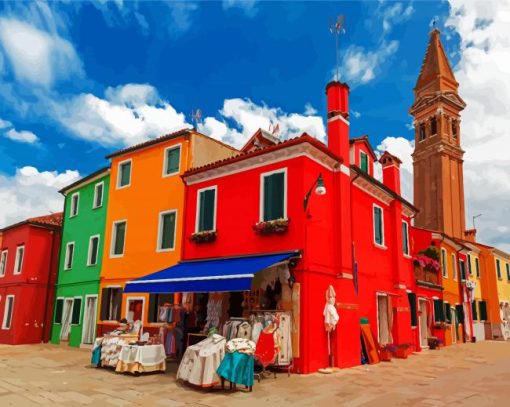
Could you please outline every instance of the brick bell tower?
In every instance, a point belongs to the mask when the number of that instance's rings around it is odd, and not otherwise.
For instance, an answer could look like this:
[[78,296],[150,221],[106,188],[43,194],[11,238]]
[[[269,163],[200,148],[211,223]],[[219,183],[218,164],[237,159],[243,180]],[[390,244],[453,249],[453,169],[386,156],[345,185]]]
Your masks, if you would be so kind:
[[414,91],[415,99],[409,113],[414,117],[415,139],[415,149],[413,154],[414,176],[414,203],[420,210],[415,220],[416,226],[443,232],[453,237],[464,239],[465,227],[464,190],[463,175],[463,153],[460,137],[460,113],[466,105],[458,94],[458,83],[454,76],[441,42],[439,30],[433,29]]

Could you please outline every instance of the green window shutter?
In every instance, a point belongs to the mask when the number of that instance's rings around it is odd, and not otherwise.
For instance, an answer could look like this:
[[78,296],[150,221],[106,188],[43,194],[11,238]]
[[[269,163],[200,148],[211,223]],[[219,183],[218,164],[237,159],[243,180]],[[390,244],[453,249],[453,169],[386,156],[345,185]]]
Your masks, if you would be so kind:
[[95,191],[96,191],[95,202],[95,207],[99,207],[102,206],[103,198],[103,184],[97,184]]
[[181,146],[166,150],[166,175],[179,172],[180,162],[181,148],[179,147]]
[[475,258],[476,274],[477,277],[480,277],[480,270],[479,259],[477,258]]
[[120,186],[124,186],[130,184],[131,172],[131,161],[121,164],[120,169],[121,174],[120,177]]
[[487,313],[486,302],[484,301],[479,301],[479,305],[480,319],[482,321],[486,321],[487,319]]
[[506,267],[507,280],[510,281],[510,266],[507,262]]
[[410,306],[411,322],[411,326],[413,327],[417,326],[417,319],[418,321],[417,315],[417,311],[416,294],[414,293],[408,293],[408,298]]
[[61,298],[56,300],[55,307],[54,323],[57,324],[61,324],[62,320],[63,306],[63,298],[62,300]]
[[469,275],[472,275],[472,268],[471,261],[471,257],[468,253],[467,259],[468,265],[468,271]]
[[368,172],[368,157],[366,153],[360,152],[360,167],[364,172]]
[[115,237],[114,254],[117,255],[122,255],[124,252],[124,246],[125,236],[126,224],[127,223],[123,222],[121,223],[117,223],[115,226]]
[[215,203],[216,193],[216,189],[208,189],[200,192],[199,201],[199,220],[198,231],[207,231],[214,230]]
[[374,233],[375,241],[377,244],[381,245],[383,244],[383,240],[382,219],[382,212],[381,208],[378,207],[374,207]]
[[496,259],[497,275],[498,279],[501,279],[502,275],[501,277],[501,273],[500,260],[498,259]]
[[460,277],[461,281],[465,281],[466,277],[465,261],[461,261],[459,262],[460,272]]
[[99,239],[96,237],[92,238],[90,245],[91,244],[90,264],[92,265],[96,265],[97,264],[98,250]]
[[284,172],[280,172],[264,177],[264,212],[263,221],[269,221],[285,217],[284,210],[285,177]]
[[409,254],[409,250],[408,233],[408,226],[406,222],[402,222],[402,233],[403,249],[403,253],[407,255]]
[[444,322],[445,320],[444,310],[443,301],[441,300],[434,300],[434,321],[437,322]]
[[477,305],[477,304],[476,300],[473,300],[472,303],[472,312],[473,320],[478,320]]
[[80,324],[81,306],[81,302],[82,302],[81,298],[75,298],[74,301],[73,305],[72,314],[71,324],[74,325],[78,325]]
[[457,304],[455,307],[456,319],[457,325],[459,324],[463,324],[464,326],[464,320],[465,318],[463,305]]
[[172,212],[163,215],[162,218],[161,245],[160,249],[170,249],[174,248],[175,231],[176,221],[176,212]]

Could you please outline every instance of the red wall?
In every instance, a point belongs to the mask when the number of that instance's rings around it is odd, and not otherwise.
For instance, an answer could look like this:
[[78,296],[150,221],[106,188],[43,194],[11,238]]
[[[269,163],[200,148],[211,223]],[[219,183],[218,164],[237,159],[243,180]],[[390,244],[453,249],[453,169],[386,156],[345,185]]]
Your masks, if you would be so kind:
[[[7,295],[15,295],[11,329],[7,330],[0,329],[0,343],[20,344],[25,343],[37,343],[43,341],[48,341],[54,297],[54,287],[57,270],[60,236],[60,232],[24,224],[4,232],[2,244],[2,250],[9,249],[6,273],[0,280],[0,326],[3,322],[4,310]],[[25,245],[22,273],[18,275],[13,274],[15,260],[16,248],[21,245]]]

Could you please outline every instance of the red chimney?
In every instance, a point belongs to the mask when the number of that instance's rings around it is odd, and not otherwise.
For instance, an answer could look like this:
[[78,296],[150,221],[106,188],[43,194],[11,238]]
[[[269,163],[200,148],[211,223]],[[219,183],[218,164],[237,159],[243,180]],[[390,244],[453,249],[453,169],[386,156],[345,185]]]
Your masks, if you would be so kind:
[[382,166],[383,178],[383,184],[388,187],[399,195],[401,195],[400,168],[401,160],[397,157],[393,155],[386,151],[382,155],[379,160]]
[[342,158],[345,165],[349,168],[349,123],[348,106],[349,88],[347,84],[336,81],[331,81],[326,87],[327,103],[328,111],[327,115],[328,121],[328,146],[333,153]]

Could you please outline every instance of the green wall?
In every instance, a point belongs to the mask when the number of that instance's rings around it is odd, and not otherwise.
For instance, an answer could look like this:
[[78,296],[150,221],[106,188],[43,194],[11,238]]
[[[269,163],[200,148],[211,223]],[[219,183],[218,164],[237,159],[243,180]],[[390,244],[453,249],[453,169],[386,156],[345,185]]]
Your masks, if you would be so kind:
[[[72,325],[69,340],[69,346],[79,346],[81,343],[86,295],[98,295],[100,274],[102,261],[106,212],[108,202],[109,172],[104,172],[103,174],[88,180],[66,192],[64,211],[64,220],[55,299],[62,298],[82,297],[79,325]],[[93,266],[87,266],[90,236],[99,235],[99,243],[97,264]],[[104,182],[103,203],[101,207],[93,208],[93,204],[95,192],[95,187],[99,182]],[[74,242],[74,256],[71,269],[67,270],[64,269],[67,242]],[[52,327],[51,342],[55,344],[60,343],[61,325],[53,323]],[[78,214],[70,218],[72,196],[75,192],[79,192]]]

